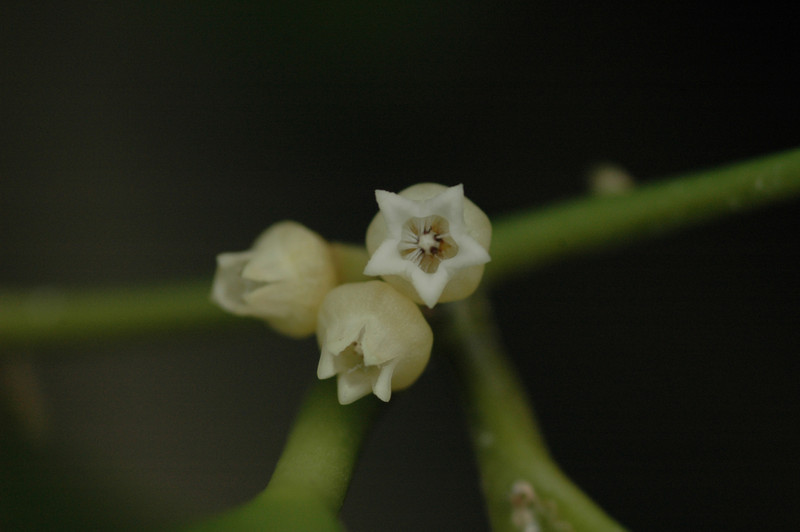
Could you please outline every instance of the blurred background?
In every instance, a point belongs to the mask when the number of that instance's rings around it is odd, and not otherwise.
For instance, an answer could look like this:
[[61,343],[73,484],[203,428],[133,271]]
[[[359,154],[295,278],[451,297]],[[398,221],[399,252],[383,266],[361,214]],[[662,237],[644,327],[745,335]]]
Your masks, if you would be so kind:
[[[263,228],[281,219],[296,219],[331,239],[359,242],[375,210],[374,188],[397,191],[416,182],[464,183],[467,194],[491,216],[585,195],[587,169],[602,161],[622,164],[641,184],[800,145],[795,18],[767,4],[705,2],[569,4],[562,2],[354,2],[119,2],[46,5],[16,1],[3,6],[0,42],[0,287],[102,287],[212,276],[216,253],[246,249]],[[798,202],[560,265],[508,283],[492,293],[506,343],[520,369],[553,453],[566,472],[612,515],[633,530],[791,529],[799,520],[798,393]],[[164,503],[175,518],[203,515],[245,501],[265,486],[299,401],[314,376],[317,359],[315,340],[289,341],[252,322],[230,331],[198,331],[125,342],[38,350],[14,366],[33,390],[41,437],[67,451],[66,472],[90,470],[101,479],[119,478]],[[350,530],[487,530],[475,471],[451,376],[445,361],[435,360],[414,388],[393,398],[370,436],[342,514]]]

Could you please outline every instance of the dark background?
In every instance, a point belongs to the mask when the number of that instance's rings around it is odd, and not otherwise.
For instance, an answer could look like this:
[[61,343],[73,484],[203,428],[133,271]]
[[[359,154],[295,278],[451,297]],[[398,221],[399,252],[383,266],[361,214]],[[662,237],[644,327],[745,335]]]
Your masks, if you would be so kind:
[[[642,183],[798,146],[796,19],[766,3],[671,2],[582,5],[559,2],[350,2],[89,3],[53,6],[19,2],[3,8],[0,36],[0,267],[2,286],[104,286],[212,275],[216,253],[245,249],[263,228],[280,219],[296,219],[332,239],[359,242],[375,210],[373,189],[399,190],[418,181],[465,184],[467,194],[491,216],[585,194],[585,169],[602,160],[620,163]],[[523,374],[553,453],[566,472],[616,518],[634,530],[793,529],[798,521],[798,352],[797,207],[796,202],[627,248],[555,266],[504,286],[493,294],[506,342]],[[265,486],[295,410],[316,369],[316,343],[284,340],[255,323],[224,333],[198,333],[33,353],[46,404],[49,438],[78,453],[77,464],[139,484],[163,499],[176,501],[176,515],[201,515],[246,500]],[[351,530],[486,530],[471,453],[447,365],[437,359],[413,389],[393,398],[368,442],[342,515]]]

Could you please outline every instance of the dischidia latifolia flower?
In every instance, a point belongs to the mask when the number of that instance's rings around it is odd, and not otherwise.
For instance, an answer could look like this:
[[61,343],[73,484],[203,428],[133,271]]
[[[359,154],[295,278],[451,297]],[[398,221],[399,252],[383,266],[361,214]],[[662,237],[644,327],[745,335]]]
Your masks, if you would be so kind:
[[371,257],[364,271],[365,275],[380,276],[408,297],[431,308],[438,302],[454,301],[468,297],[475,291],[483,274],[484,266],[490,259],[488,251],[491,239],[491,224],[487,216],[463,194],[463,185],[448,187],[432,183],[423,183],[408,188],[397,194],[381,190],[375,192],[380,211],[367,229],[366,246]]
[[235,314],[263,319],[276,330],[286,335],[299,338],[310,335],[316,330],[317,313],[325,296],[337,283],[336,269],[329,244],[320,236],[297,222],[285,221],[273,225],[263,233],[248,251],[221,254],[217,256],[217,268],[212,289],[212,300],[224,309]]
[[317,328],[317,338],[321,351],[317,374],[321,380],[337,375],[338,400],[342,404],[348,404],[373,392],[382,401],[389,401],[392,391],[408,387],[420,376],[429,360],[433,339],[432,331],[416,304],[382,281],[342,284],[331,291],[324,300],[319,312]]

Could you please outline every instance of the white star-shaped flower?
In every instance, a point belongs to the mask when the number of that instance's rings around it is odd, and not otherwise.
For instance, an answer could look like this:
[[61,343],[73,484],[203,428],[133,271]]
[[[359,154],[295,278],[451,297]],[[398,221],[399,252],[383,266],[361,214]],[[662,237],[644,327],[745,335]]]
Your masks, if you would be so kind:
[[381,190],[375,192],[380,211],[368,229],[366,246],[372,255],[364,270],[365,275],[381,276],[401,291],[432,308],[437,302],[461,299],[471,294],[477,286],[483,273],[483,265],[491,260],[488,251],[491,235],[491,225],[485,214],[463,195],[463,185],[448,187],[436,184],[426,183],[411,187],[397,194]]

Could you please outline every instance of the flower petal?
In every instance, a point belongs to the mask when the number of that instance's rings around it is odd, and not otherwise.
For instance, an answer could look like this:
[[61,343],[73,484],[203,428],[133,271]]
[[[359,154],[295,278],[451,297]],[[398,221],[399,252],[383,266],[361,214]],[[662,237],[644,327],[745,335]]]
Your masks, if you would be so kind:
[[380,368],[380,372],[372,385],[372,392],[381,400],[385,402],[390,401],[392,388],[391,390],[392,375],[397,364],[396,360],[386,364]]
[[349,404],[371,393],[372,389],[372,379],[363,372],[357,371],[340,373],[337,379],[337,390],[339,403],[343,405]]
[[427,215],[438,215],[448,220],[451,224],[462,225],[464,220],[463,215],[464,196],[463,189],[463,183],[452,187],[449,187],[439,194],[429,199],[424,201],[424,205],[421,210]]
[[317,375],[319,379],[326,379],[335,375],[336,374],[334,354],[328,351],[322,351],[320,357],[317,370]]
[[400,243],[398,239],[386,239],[372,256],[365,267],[364,274],[372,276],[387,275],[405,275],[409,262],[399,255],[398,247]]
[[465,234],[458,237],[459,252],[453,257],[442,262],[442,265],[447,269],[453,271],[458,269],[476,265],[485,264],[491,260],[489,253],[471,236]]
[[395,193],[382,190],[375,190],[376,200],[382,213],[384,213],[388,227],[401,227],[408,218],[416,216],[419,209],[418,203],[403,197]]
[[428,308],[433,308],[438,301],[451,276],[447,268],[440,268],[434,273],[427,273],[415,266],[410,273],[410,279],[419,296]]

